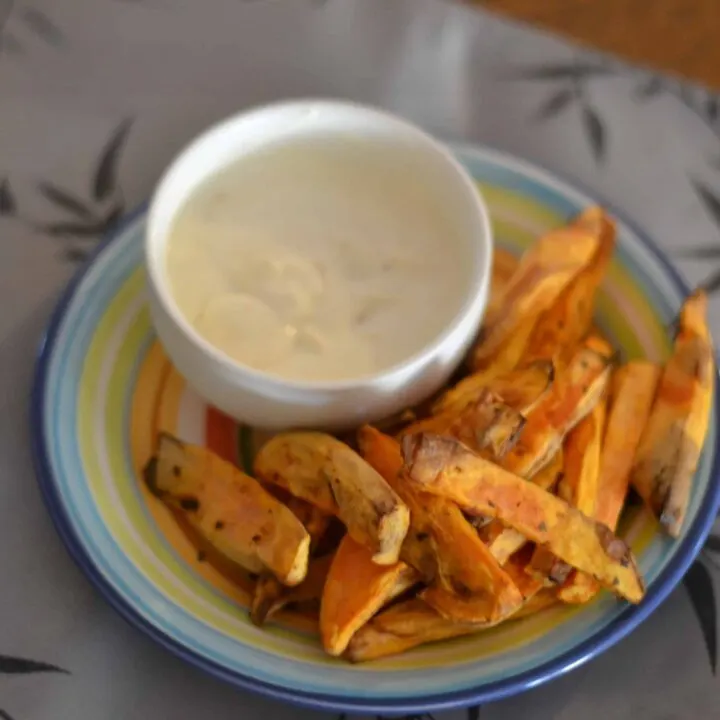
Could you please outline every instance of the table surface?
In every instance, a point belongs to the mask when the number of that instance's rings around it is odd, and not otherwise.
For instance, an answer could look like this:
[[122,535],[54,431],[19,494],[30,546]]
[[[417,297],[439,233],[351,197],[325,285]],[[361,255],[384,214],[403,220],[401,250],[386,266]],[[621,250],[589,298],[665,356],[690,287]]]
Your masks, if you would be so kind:
[[475,0],[485,7],[522,21],[547,28],[593,47],[622,56],[626,59],[689,78],[720,90],[720,45],[717,41],[717,30],[720,25],[720,5],[714,0],[604,0],[512,0]]
[[[720,287],[720,124],[717,95],[588,53],[544,33],[515,25],[463,5],[429,0],[91,0],[0,0],[0,521],[0,717],[4,720],[87,720],[320,718],[323,714],[293,708],[238,691],[186,665],[128,626],[108,607],[69,559],[44,509],[32,470],[27,413],[33,362],[49,314],[61,289],[119,211],[127,211],[147,198],[164,167],[183,144],[211,122],[247,106],[290,96],[339,96],[379,105],[408,117],[442,137],[498,147],[575,178],[633,218],[671,256],[690,283]],[[720,558],[717,540],[701,556],[683,585],[631,636],[599,658],[548,685],[480,710],[483,720],[532,717],[536,720],[657,720],[718,718],[720,683],[715,675]],[[118,185],[109,201],[93,182],[101,163]],[[720,304],[715,294],[711,311],[716,335],[720,335]],[[457,711],[435,715],[446,720],[476,716]]]

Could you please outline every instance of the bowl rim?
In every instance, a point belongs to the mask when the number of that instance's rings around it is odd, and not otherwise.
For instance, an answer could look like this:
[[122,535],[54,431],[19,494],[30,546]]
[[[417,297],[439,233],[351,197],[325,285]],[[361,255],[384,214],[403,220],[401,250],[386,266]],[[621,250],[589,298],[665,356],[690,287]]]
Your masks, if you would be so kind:
[[[232,671],[199,655],[145,620],[134,607],[125,601],[99,571],[79,540],[65,512],[55,486],[45,433],[43,400],[53,353],[68,306],[75,298],[80,285],[99,255],[147,211],[146,202],[127,215],[94,251],[87,262],[76,274],[59,298],[40,344],[34,372],[29,414],[32,456],[37,480],[45,503],[55,527],[73,560],[117,612],[128,622],[141,630],[171,652],[192,664],[242,689],[311,709],[341,712],[392,713],[432,712],[462,708],[507,698],[543,684],[580,666],[617,643],[654,612],[680,581],[702,548],[720,508],[720,453],[715,451],[707,490],[693,524],[688,527],[673,558],[650,586],[642,603],[637,606],[628,606],[610,623],[582,642],[549,661],[506,679],[494,681],[482,686],[423,696],[416,699],[374,699],[370,697],[340,697],[325,693],[304,692],[257,680]],[[662,251],[643,230],[595,192],[588,191],[582,184],[542,166],[482,145],[447,142],[448,147],[461,153],[489,155],[533,173],[548,176],[600,203],[632,231],[663,268],[669,278],[684,295],[689,294],[690,288]],[[720,410],[720,377],[716,363],[715,411]],[[714,448],[720,447],[720,422],[714,440]]]
[[[273,394],[284,390],[307,393],[324,392],[329,393],[363,389],[374,386],[398,387],[405,378],[432,363],[450,342],[458,342],[456,335],[468,318],[478,314],[479,323],[487,306],[493,257],[494,239],[490,215],[483,196],[477,189],[470,174],[453,154],[449,146],[416,124],[398,115],[374,106],[339,99],[310,97],[275,102],[248,108],[218,121],[196,135],[176,153],[156,184],[147,207],[149,225],[144,244],[144,260],[152,292],[163,311],[186,341],[195,347],[206,359],[220,366],[225,374],[240,380],[262,395]],[[451,171],[477,214],[477,236],[475,240],[484,263],[476,262],[460,307],[441,331],[409,356],[377,371],[335,381],[295,379],[257,369],[233,359],[198,333],[179,310],[155,254],[157,241],[151,240],[150,227],[160,195],[168,183],[190,158],[232,130],[234,126],[260,115],[289,111],[298,111],[324,109],[337,110],[375,119],[396,136],[416,139],[422,152],[433,155]],[[469,329],[459,344],[469,343],[477,330],[475,326]],[[175,218],[187,198],[172,211]],[[161,252],[167,244],[167,235],[162,243]]]

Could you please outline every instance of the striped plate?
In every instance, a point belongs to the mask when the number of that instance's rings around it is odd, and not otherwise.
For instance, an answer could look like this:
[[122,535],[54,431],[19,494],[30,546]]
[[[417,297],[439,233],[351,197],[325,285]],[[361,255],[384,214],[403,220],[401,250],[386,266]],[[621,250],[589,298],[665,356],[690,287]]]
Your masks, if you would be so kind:
[[[633,546],[649,588],[646,600],[634,609],[604,594],[582,610],[556,609],[470,637],[420,648],[399,657],[358,667],[325,657],[308,627],[256,629],[246,618],[247,591],[198,558],[195,549],[138,481],[138,469],[148,456],[157,428],[167,429],[190,441],[204,444],[241,465],[248,465],[259,438],[251,429],[241,428],[203,403],[171,366],[154,337],[147,312],[142,255],[145,214],[143,210],[130,219],[69,288],[55,312],[39,359],[33,397],[33,432],[39,480],[55,524],[76,560],[110,601],[125,616],[165,646],[198,665],[245,688],[316,708],[385,713],[412,712],[461,706],[511,695],[565,672],[606,649],[644,620],[675,586],[699,550],[717,512],[720,498],[716,462],[717,404],[714,409],[710,435],[695,482],[684,537],[677,543],[657,535],[653,521],[639,508],[627,514],[621,531]],[[627,357],[665,358],[670,346],[667,331],[687,290],[676,273],[648,240],[627,224],[620,223],[619,248],[599,298],[597,322]],[[459,158],[474,175],[489,205],[497,243],[518,251],[592,202],[591,198],[541,170],[496,152],[456,147]]]

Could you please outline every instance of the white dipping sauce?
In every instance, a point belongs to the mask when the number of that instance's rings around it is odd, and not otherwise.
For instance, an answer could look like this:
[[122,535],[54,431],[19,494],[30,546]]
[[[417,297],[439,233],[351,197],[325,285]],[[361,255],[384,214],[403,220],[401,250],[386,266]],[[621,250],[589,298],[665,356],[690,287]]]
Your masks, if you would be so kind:
[[207,341],[237,362],[292,380],[329,381],[350,379],[385,369],[419,352],[459,314],[470,280],[468,252],[453,220],[437,199],[437,190],[415,177],[413,152],[378,140],[326,137],[288,141],[250,153],[205,183],[185,203],[173,225],[168,243],[166,269],[174,299],[188,322]]

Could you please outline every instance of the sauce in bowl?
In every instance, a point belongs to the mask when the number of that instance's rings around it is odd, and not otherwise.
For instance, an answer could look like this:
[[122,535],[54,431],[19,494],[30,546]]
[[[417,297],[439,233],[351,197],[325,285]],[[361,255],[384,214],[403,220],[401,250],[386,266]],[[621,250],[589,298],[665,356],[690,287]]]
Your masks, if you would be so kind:
[[167,242],[165,267],[171,293],[180,311],[199,335],[238,363],[290,380],[331,381],[361,377],[388,368],[420,351],[440,333],[461,310],[472,281],[467,242],[442,199],[442,189],[416,167],[417,157],[409,148],[377,139],[338,135],[280,141],[241,157],[192,192],[173,222]]

